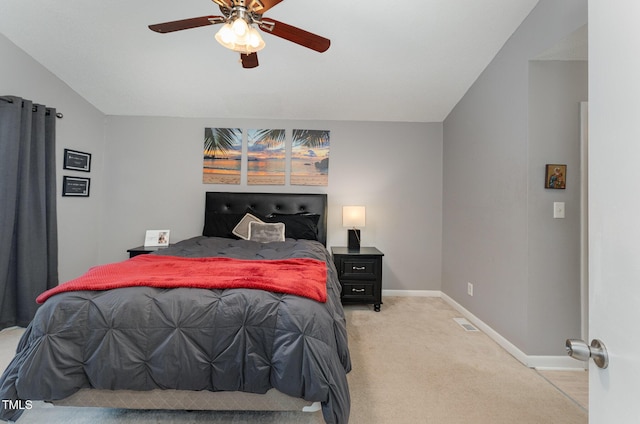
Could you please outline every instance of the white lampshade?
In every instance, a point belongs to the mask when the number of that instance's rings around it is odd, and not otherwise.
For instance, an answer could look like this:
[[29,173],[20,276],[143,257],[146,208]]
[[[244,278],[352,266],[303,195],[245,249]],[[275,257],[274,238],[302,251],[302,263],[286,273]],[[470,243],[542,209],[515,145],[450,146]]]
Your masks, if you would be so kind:
[[343,219],[343,227],[356,228],[360,228],[365,227],[365,206],[343,206],[343,211],[342,215]]

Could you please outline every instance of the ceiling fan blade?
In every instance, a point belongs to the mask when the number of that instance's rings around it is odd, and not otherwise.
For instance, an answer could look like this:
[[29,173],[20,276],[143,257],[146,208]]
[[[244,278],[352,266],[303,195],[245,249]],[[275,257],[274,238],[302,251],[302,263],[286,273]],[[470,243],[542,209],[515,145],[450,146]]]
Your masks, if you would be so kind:
[[246,8],[250,11],[259,14],[263,14],[270,9],[278,4],[284,0],[248,0]]
[[200,27],[225,22],[225,18],[221,16],[204,16],[200,17],[180,20],[150,25],[149,24],[149,29],[159,33],[165,33]]
[[253,53],[246,54],[242,53],[240,55],[243,68],[247,68],[248,69],[257,67],[259,65],[258,60],[257,53],[253,52]]
[[298,28],[269,18],[263,18],[259,25],[262,30],[266,32],[285,39],[318,52],[325,52],[330,46],[330,40],[320,36]]

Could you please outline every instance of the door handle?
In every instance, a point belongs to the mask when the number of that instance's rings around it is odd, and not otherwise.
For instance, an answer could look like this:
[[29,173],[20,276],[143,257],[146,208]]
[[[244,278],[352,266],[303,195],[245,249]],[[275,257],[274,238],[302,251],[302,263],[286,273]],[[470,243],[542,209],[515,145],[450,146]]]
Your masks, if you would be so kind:
[[565,345],[567,353],[572,358],[583,361],[588,361],[591,357],[598,367],[604,369],[608,367],[608,355],[606,347],[599,339],[593,339],[590,346],[582,340],[576,339],[567,339]]

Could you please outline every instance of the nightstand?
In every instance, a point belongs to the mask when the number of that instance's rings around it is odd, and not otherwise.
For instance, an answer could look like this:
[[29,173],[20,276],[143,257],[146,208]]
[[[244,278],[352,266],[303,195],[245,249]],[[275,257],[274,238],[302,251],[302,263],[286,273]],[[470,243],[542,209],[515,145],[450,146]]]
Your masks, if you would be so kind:
[[341,299],[343,304],[350,303],[364,303],[373,304],[375,312],[379,312],[382,301],[381,290],[382,292],[382,258],[384,254],[374,247],[362,247],[359,249],[349,249],[346,247],[332,247],[331,251],[338,274],[339,280],[342,286]]
[[139,246],[126,250],[129,254],[129,258],[132,258],[139,255],[146,254],[160,250],[165,248],[168,246]]

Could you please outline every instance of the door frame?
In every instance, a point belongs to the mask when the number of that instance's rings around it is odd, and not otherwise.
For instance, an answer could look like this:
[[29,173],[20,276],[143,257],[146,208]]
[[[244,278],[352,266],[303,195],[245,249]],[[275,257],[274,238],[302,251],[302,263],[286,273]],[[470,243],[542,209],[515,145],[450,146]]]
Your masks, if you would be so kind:
[[589,202],[588,193],[589,192],[588,175],[588,102],[580,102],[580,120],[581,124],[580,135],[580,179],[581,183],[580,208],[580,268],[581,300],[581,338],[584,340],[589,340],[589,241],[589,221],[588,206]]

